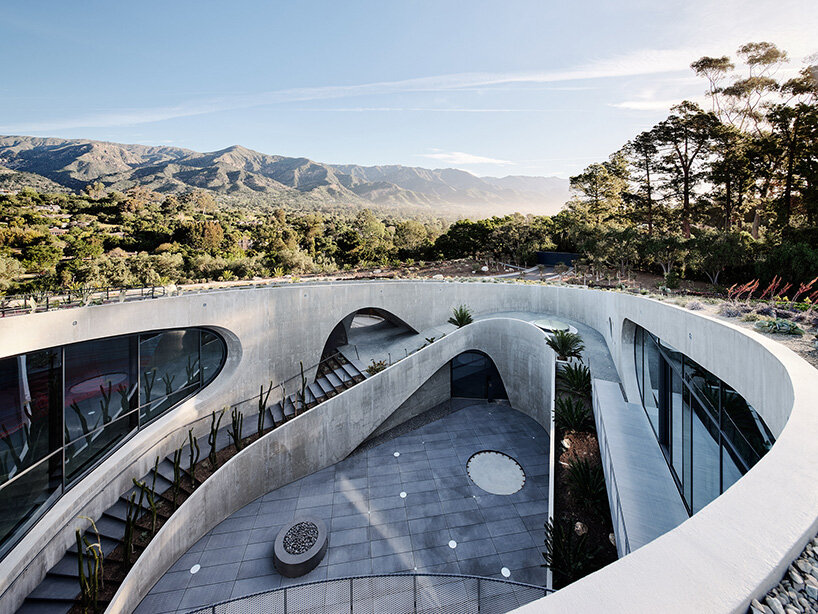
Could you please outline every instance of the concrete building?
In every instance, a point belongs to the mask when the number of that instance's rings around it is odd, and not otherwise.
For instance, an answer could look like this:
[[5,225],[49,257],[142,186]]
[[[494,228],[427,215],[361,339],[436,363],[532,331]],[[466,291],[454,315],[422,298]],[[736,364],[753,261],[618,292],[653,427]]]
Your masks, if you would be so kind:
[[[173,452],[188,445],[190,429],[206,450],[212,412],[229,406],[245,414],[244,434],[254,431],[260,389],[271,389],[263,424],[283,423],[230,458],[177,509],[136,561],[108,607],[109,612],[187,611],[261,592],[241,607],[264,612],[266,602],[288,593],[292,609],[298,584],[276,576],[270,561],[271,535],[303,511],[328,523],[330,549],[308,592],[333,612],[357,585],[332,583],[339,576],[414,574],[367,580],[369,605],[383,598],[377,611],[401,611],[400,599],[434,598],[441,612],[450,604],[498,598],[495,610],[530,612],[741,612],[775,585],[818,529],[818,400],[816,371],[788,349],[757,334],[676,306],[634,295],[561,286],[447,281],[397,281],[302,284],[222,290],[0,318],[0,576],[0,612],[67,611],[77,591],[75,533],[95,521],[106,554],[120,546],[126,493],[144,476],[171,484]],[[594,412],[619,560],[550,595],[540,560],[542,524],[549,517],[555,358],[535,320],[558,319],[581,332],[593,380]],[[487,449],[515,458],[524,482],[511,494],[490,494],[468,475],[466,462]],[[459,329],[447,322],[453,307],[464,304],[474,312],[476,322]],[[380,360],[386,368],[370,375],[365,366]],[[227,445],[227,412],[217,447]]]

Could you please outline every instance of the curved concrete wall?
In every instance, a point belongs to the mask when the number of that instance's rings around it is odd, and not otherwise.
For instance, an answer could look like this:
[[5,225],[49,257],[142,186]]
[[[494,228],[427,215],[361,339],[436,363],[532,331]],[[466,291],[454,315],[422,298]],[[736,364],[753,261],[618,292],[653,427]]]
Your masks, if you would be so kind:
[[[100,513],[124,490],[133,475],[145,473],[156,454],[167,455],[179,442],[187,424],[216,408],[257,393],[261,381],[279,381],[298,373],[298,361],[316,362],[333,326],[356,309],[375,307],[389,311],[418,331],[446,322],[452,307],[465,302],[478,314],[519,311],[557,314],[585,323],[604,335],[631,400],[637,400],[633,367],[632,324],[637,324],[661,337],[736,389],[754,406],[777,437],[777,444],[748,474],[698,514],[669,533],[610,566],[533,605],[525,611],[739,611],[777,582],[789,563],[818,528],[818,467],[814,462],[818,437],[818,383],[815,370],[787,349],[759,335],[697,313],[633,295],[566,287],[511,284],[434,282],[387,282],[310,285],[225,291],[0,319],[0,350],[4,356],[54,345],[154,328],[207,326],[219,328],[233,351],[223,372],[200,394],[135,436],[57,503],[2,563],[0,610],[24,597],[69,545],[76,515]],[[385,372],[418,385],[410,363],[404,360]],[[507,381],[512,404],[531,413],[533,407],[514,395]],[[499,339],[495,341],[513,354],[515,341]],[[502,361],[493,356],[505,382]]]
[[544,342],[544,334],[533,325],[510,319],[489,319],[477,322],[453,333],[276,429],[241,452],[223,466],[188,499],[163,527],[137,561],[109,607],[108,612],[130,612],[175,561],[212,528],[231,514],[267,492],[342,460],[364,440],[401,404],[456,355],[479,347],[494,360],[508,389],[511,405],[546,421],[550,396],[553,353]]

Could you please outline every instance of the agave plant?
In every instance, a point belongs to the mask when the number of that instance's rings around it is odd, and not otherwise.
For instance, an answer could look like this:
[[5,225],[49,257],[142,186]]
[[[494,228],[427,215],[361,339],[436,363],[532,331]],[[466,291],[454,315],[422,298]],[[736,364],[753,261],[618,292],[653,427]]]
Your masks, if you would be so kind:
[[591,383],[591,376],[589,368],[584,365],[575,365],[567,364],[562,367],[559,373],[564,387],[569,391],[579,395],[586,395],[590,394],[592,388]]
[[563,587],[581,578],[591,572],[594,567],[594,560],[598,554],[600,549],[588,544],[587,534],[577,535],[567,523],[554,523],[552,519],[545,523],[545,547],[546,551],[542,553],[545,560],[544,567],[550,568],[554,576],[556,586]]
[[555,421],[560,430],[588,431],[592,430],[593,422],[591,411],[585,402],[581,399],[576,399],[568,397],[562,397],[556,400],[555,413]]
[[566,361],[571,358],[577,358],[582,363],[582,353],[585,348],[583,341],[580,335],[564,330],[555,330],[548,339],[547,343],[556,353],[559,360]]
[[600,464],[591,462],[586,459],[575,459],[570,461],[567,468],[566,481],[570,491],[580,505],[590,512],[596,514],[605,506],[607,494],[603,469]]
[[473,322],[473,318],[472,313],[466,305],[461,305],[452,309],[453,316],[449,318],[448,323],[455,325],[459,328],[467,325]]

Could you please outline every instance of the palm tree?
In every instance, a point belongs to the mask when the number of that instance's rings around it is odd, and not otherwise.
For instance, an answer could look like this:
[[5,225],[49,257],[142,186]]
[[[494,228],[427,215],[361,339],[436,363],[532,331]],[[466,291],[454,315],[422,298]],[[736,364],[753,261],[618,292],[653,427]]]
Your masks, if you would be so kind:
[[467,325],[473,322],[472,314],[468,307],[464,305],[459,305],[461,306],[453,308],[453,316],[449,318],[448,323],[455,325],[459,328]]
[[582,363],[582,353],[585,348],[582,339],[578,334],[563,330],[555,330],[546,342],[555,352],[559,360],[566,361],[571,358],[577,358]]

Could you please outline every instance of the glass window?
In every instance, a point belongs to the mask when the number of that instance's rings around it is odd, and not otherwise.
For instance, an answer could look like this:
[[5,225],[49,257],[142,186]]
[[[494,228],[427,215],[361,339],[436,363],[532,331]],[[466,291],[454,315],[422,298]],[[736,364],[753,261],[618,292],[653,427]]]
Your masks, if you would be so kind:
[[50,452],[60,449],[60,430],[53,427],[49,416],[61,414],[61,351],[56,348],[0,359],[0,486],[11,481],[0,493],[3,503],[0,507],[0,543],[35,512],[59,486],[61,478],[59,453],[49,458]]
[[63,484],[71,484],[139,426],[138,414],[145,421],[167,411],[200,389],[216,376],[225,361],[226,347],[221,338],[213,332],[190,328],[101,339],[0,359],[0,526],[0,555],[46,505],[59,496]]
[[200,385],[199,351],[200,331],[195,329],[167,331],[140,335],[140,387],[139,394],[140,418],[144,423],[163,413],[189,395]]
[[720,494],[720,465],[719,430],[708,410],[704,408],[695,395],[691,394],[690,401],[692,412],[692,435],[693,439],[692,476],[693,481],[692,508],[693,513],[703,508]]
[[70,345],[65,347],[65,402],[66,478],[70,481],[94,462],[136,426],[136,416],[128,413],[136,399],[137,376],[136,371],[136,336],[103,339]]
[[214,378],[221,368],[225,359],[226,353],[226,347],[224,341],[217,335],[209,331],[203,330],[201,333],[201,379],[202,385],[206,385]]
[[660,434],[659,415],[659,411],[660,371],[661,367],[659,350],[657,345],[649,336],[645,335],[644,352],[644,368],[643,375],[645,380],[644,385],[644,406],[656,434]]

